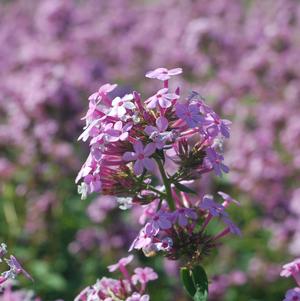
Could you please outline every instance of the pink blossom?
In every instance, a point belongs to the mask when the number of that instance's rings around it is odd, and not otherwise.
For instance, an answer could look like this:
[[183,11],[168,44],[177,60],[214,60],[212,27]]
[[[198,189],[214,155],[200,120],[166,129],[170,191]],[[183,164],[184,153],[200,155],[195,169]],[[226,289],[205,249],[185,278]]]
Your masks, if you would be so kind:
[[138,140],[133,144],[134,152],[127,152],[126,151],[122,158],[126,161],[135,161],[133,169],[134,169],[134,174],[139,175],[143,172],[144,168],[148,170],[153,172],[155,169],[155,163],[154,159],[150,158],[149,157],[154,153],[156,148],[154,143],[150,143],[144,147],[141,141]]
[[135,285],[139,282],[145,284],[150,281],[155,280],[159,277],[158,276],[157,273],[154,272],[152,268],[146,267],[144,268],[136,268],[134,271],[135,274],[132,277],[132,281]]
[[202,201],[199,206],[201,210],[203,210],[208,211],[211,215],[216,217],[221,215],[224,214],[224,210],[225,208],[221,205],[215,202],[211,196],[209,195],[205,195],[202,200]]
[[229,168],[224,164],[223,163],[224,157],[216,152],[213,148],[206,148],[207,158],[213,169],[218,176],[222,176],[222,172],[227,173],[229,172]]
[[285,299],[282,301],[300,301],[300,288],[298,287],[296,287],[296,288],[288,290],[285,296]]
[[107,94],[108,93],[112,92],[117,86],[117,84],[110,84],[109,83],[102,85],[98,90],[98,91],[92,94],[89,98],[89,100],[93,100],[94,101]]
[[111,272],[113,272],[119,269],[124,267],[130,263],[133,259],[133,255],[129,255],[128,257],[123,258],[118,261],[118,263],[108,266],[108,270]]
[[178,208],[174,213],[174,217],[178,222],[178,224],[182,227],[186,227],[188,223],[188,219],[192,219],[196,220],[198,216],[197,215],[194,209],[188,208]]
[[168,237],[164,237],[160,242],[155,243],[155,248],[159,251],[169,252],[171,249],[173,245],[173,241],[172,238]]
[[300,258],[297,259],[283,266],[283,268],[280,274],[280,275],[284,277],[288,277],[293,276],[298,285],[300,286]]
[[221,119],[216,113],[212,112],[205,118],[205,122],[204,123],[207,127],[206,126],[206,131],[210,137],[216,137],[220,132],[225,138],[229,138],[230,136],[230,131],[229,126],[231,123],[229,120]]
[[182,72],[182,68],[176,68],[168,70],[169,69],[163,68],[157,68],[156,70],[150,71],[146,73],[146,77],[156,79],[162,80],[163,81],[167,80],[171,78],[171,76],[181,74]]
[[161,108],[169,108],[172,104],[172,100],[179,98],[179,97],[177,94],[173,93],[168,93],[168,89],[166,88],[162,88],[164,89],[159,90],[155,95],[146,100],[147,108],[152,109],[156,108],[158,104]]
[[129,135],[128,131],[132,128],[132,124],[130,123],[128,123],[123,126],[123,125],[122,121],[117,121],[111,128],[106,130],[106,134],[110,136],[107,137],[107,141],[112,142],[121,141],[126,141]]
[[201,116],[198,105],[194,104],[184,103],[177,103],[176,106],[176,115],[183,120],[184,120],[189,127],[194,128],[200,125],[203,121],[203,116]]
[[158,230],[160,229],[167,230],[165,229],[170,229],[172,226],[172,224],[167,213],[160,210],[153,216],[153,217],[150,223],[153,227],[153,228]]
[[101,191],[101,186],[102,186],[99,174],[93,174],[95,175],[89,174],[88,175],[84,177],[84,183],[87,185],[88,189],[88,193],[99,192]]
[[229,232],[235,235],[241,236],[241,232],[239,228],[232,222],[228,215],[223,213],[223,215],[221,217],[222,221],[227,225]]
[[112,84],[106,84],[102,86],[101,86],[98,91],[94,93],[88,98],[89,100],[89,108],[86,114],[82,119],[87,119],[87,120],[96,118],[103,115],[102,111],[101,110],[98,106],[103,99],[106,95],[108,93],[112,91],[116,88],[117,85],[116,84],[110,85]]
[[129,249],[129,251],[133,250],[134,249],[141,249],[146,247],[150,245],[154,236],[158,234],[159,229],[152,227],[154,226],[150,223],[148,223],[140,230],[139,234],[134,240]]
[[112,102],[112,108],[110,112],[109,111],[109,116],[115,116],[113,117],[123,118],[128,110],[132,110],[135,108],[135,104],[132,101],[134,98],[132,94],[128,94],[121,98],[119,97],[114,98]]
[[171,132],[166,132],[166,131],[168,127],[168,120],[164,117],[162,116],[156,119],[156,127],[152,126],[146,126],[145,130],[144,130],[147,135],[153,140],[157,149],[162,149],[164,146],[166,141],[171,138],[172,135]]

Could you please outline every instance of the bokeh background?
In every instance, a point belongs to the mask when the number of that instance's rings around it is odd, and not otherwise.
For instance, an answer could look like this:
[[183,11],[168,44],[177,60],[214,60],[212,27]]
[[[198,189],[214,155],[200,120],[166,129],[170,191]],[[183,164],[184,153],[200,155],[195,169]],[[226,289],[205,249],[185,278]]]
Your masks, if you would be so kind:
[[[35,279],[34,284],[20,278],[20,286],[33,291],[45,301],[72,300],[81,289],[108,273],[106,267],[127,253],[128,246],[139,229],[136,216],[119,211],[113,199],[99,196],[82,201],[78,195],[74,179],[87,153],[86,145],[76,142],[84,122],[80,120],[88,106],[87,97],[102,84],[113,81],[119,84],[116,95],[122,95],[136,88],[149,97],[155,82],[144,79],[145,72],[160,67],[182,67],[184,71],[181,81],[186,89],[199,91],[220,115],[233,121],[231,139],[226,145],[225,158],[231,169],[230,174],[222,178],[208,177],[202,180],[201,192],[212,193],[221,190],[231,194],[242,203],[241,208],[232,208],[231,213],[243,232],[243,238],[227,238],[222,246],[205,264],[212,280],[210,301],[271,301],[282,300],[287,289],[294,286],[293,281],[279,278],[281,265],[300,254],[300,64],[300,2],[296,0],[160,0],[155,1],[129,0],[26,0],[4,1],[0,3],[0,196],[0,240],[5,241]],[[137,253],[136,264],[152,265],[161,276],[151,287],[153,301],[188,300],[178,282],[176,263],[159,258],[147,259]],[[16,296],[8,300],[0,296],[0,301],[18,301],[26,298]]]

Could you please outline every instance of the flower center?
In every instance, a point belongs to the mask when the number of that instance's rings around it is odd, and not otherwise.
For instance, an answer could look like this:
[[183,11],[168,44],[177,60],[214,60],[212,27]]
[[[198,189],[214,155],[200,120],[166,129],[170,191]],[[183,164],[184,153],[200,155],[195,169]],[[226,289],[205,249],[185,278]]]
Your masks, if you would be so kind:
[[139,154],[138,157],[139,160],[143,160],[145,158],[144,154]]

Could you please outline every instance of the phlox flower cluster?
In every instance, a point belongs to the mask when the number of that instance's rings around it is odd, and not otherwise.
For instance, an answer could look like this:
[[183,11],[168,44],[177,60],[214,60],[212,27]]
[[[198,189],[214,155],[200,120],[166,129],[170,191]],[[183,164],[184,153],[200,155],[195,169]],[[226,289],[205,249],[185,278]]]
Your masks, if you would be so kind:
[[280,275],[284,277],[288,277],[292,276],[295,280],[298,286],[294,288],[287,291],[285,297],[286,298],[282,301],[299,301],[300,299],[300,258],[299,258],[289,263],[284,265]]
[[23,274],[24,276],[32,281],[33,281],[33,279],[29,273],[25,270],[16,258],[15,256],[11,255],[10,254],[9,258],[5,258],[5,257],[7,253],[7,247],[5,243],[1,243],[0,246],[0,263],[6,263],[9,268],[9,269],[5,271],[0,274],[0,285],[6,282],[7,280],[12,279],[16,279],[16,278],[19,274]]
[[[179,259],[187,266],[191,268],[199,263],[211,250],[219,245],[219,239],[230,233],[239,235],[240,231],[230,218],[225,209],[232,202],[239,203],[223,192],[218,192],[223,201],[219,204],[210,194],[200,198],[192,188],[204,173],[213,172],[219,176],[229,171],[222,154],[222,145],[224,140],[230,137],[230,121],[221,119],[217,113],[205,103],[204,99],[195,91],[184,97],[179,87],[171,88],[169,81],[171,77],[183,73],[181,68],[168,69],[160,68],[146,73],[146,77],[159,80],[162,84],[158,91],[145,98],[139,93],[134,91],[121,97],[110,98],[111,92],[116,88],[116,84],[105,84],[89,97],[89,109],[84,117],[85,127],[78,140],[89,141],[90,152],[76,179],[76,183],[80,183],[78,190],[83,199],[94,192],[115,197],[122,210],[140,206],[143,211],[141,219],[143,226],[139,233],[130,246],[129,251],[142,249],[146,256],[152,256],[160,253],[173,261]],[[77,300],[87,300],[88,295],[94,295],[101,298],[107,297],[112,290],[120,300],[129,300],[126,287],[139,276],[129,277],[127,271],[123,269],[129,258],[121,260],[118,264],[109,267],[110,272],[119,268],[126,279],[122,282],[104,278],[91,287],[87,288]],[[221,231],[211,234],[208,230],[208,226],[212,219],[219,219],[225,226]],[[138,300],[147,300],[148,297],[138,296]],[[108,284],[110,290],[102,294]]]
[[115,300],[122,301],[120,300],[131,301],[146,301],[150,300],[149,295],[145,294],[146,287],[148,282],[155,280],[158,278],[157,274],[149,267],[142,268],[138,267],[134,269],[133,273],[130,274],[126,266],[133,260],[133,255],[128,255],[130,256],[120,259],[117,263],[110,266],[108,268],[110,272],[114,272],[118,270],[123,275],[118,280],[110,278],[105,277],[99,280],[93,285],[86,288],[75,298],[75,301],[86,301],[90,300],[105,301]]
[[[172,194],[178,202],[177,209],[173,211],[169,210],[167,203],[163,202],[159,210],[154,209],[158,207],[156,201],[145,207],[143,219],[146,223],[137,236],[130,247],[130,251],[134,249],[142,249],[145,256],[152,256],[159,253],[172,260],[183,259],[188,265],[192,266],[197,263],[215,247],[219,244],[219,239],[230,233],[237,235],[241,234],[239,229],[230,219],[228,214],[225,210],[230,203],[236,201],[223,192],[218,192],[223,199],[223,203],[217,203],[211,195],[205,195],[202,200],[193,205],[192,200],[187,193],[181,192],[181,196],[190,207],[179,207],[180,203],[180,198],[176,194],[176,190],[172,187]],[[214,235],[207,235],[207,227],[212,218],[217,218],[226,225],[224,229]]]

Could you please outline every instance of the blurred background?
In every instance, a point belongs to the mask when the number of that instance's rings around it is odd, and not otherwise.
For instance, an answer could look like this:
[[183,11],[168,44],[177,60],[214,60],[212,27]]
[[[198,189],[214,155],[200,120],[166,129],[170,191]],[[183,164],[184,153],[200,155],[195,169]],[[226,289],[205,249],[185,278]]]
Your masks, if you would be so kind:
[[[242,203],[241,208],[232,208],[231,213],[243,232],[243,238],[226,238],[221,248],[205,264],[212,280],[210,301],[269,301],[282,300],[287,289],[294,286],[293,280],[279,278],[281,265],[300,254],[300,65],[300,2],[296,0],[159,0],[154,1],[130,0],[25,0],[5,1],[0,2],[0,230],[0,241],[5,241],[35,279],[34,285],[20,277],[20,286],[33,291],[45,301],[61,299],[71,300],[85,287],[108,273],[106,267],[126,254],[129,245],[139,228],[134,213],[125,214],[118,209],[113,199],[98,196],[82,201],[78,195],[74,179],[87,154],[87,146],[77,142],[83,123],[80,119],[88,107],[87,97],[105,82],[118,83],[117,96],[133,90],[141,90],[147,98],[157,83],[144,78],[145,72],[159,67],[182,67],[184,72],[180,80],[186,90],[197,90],[219,114],[233,122],[231,139],[226,145],[225,161],[231,169],[230,174],[220,179],[213,176],[203,178],[201,192],[212,193],[221,190],[231,194]],[[137,254],[135,264],[152,265],[160,275],[160,279],[152,284],[152,301],[188,300],[178,284],[176,263],[157,258],[147,259]],[[24,300],[11,297],[8,301]]]

